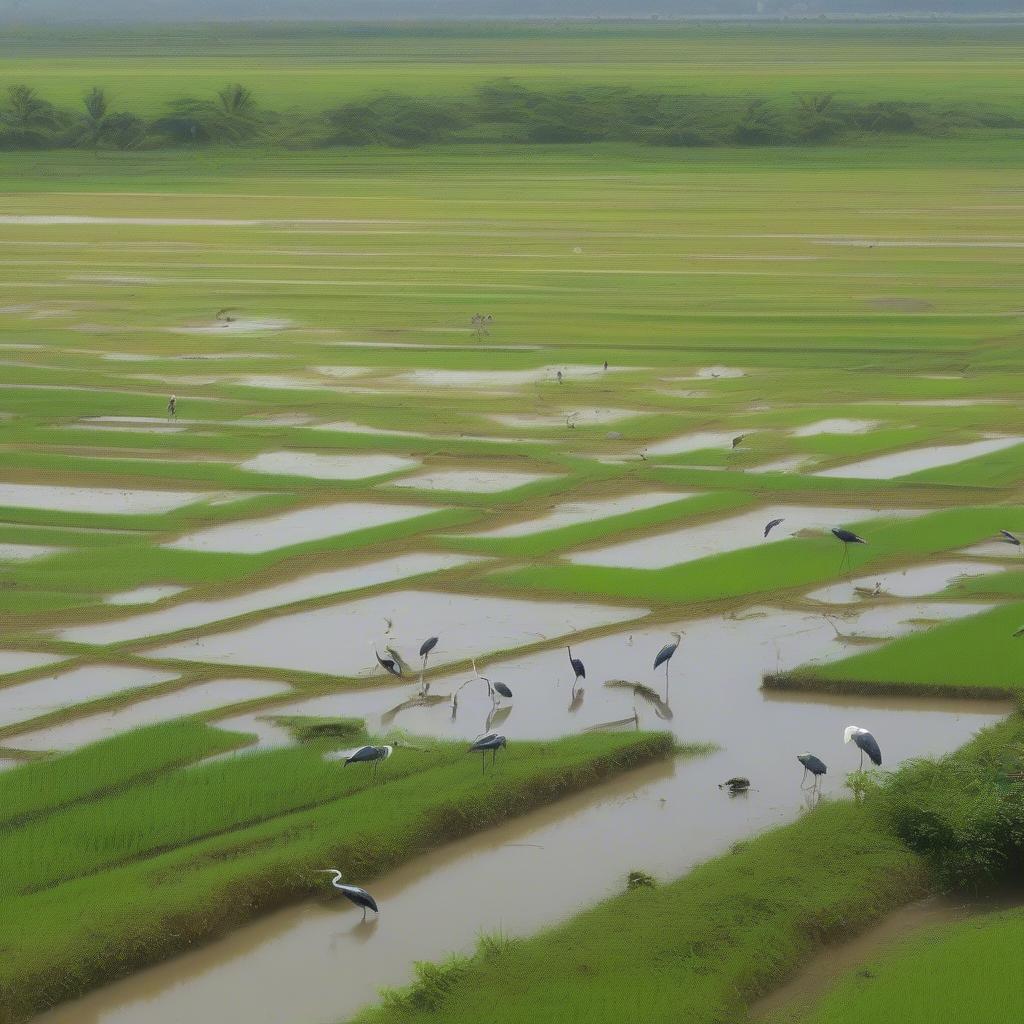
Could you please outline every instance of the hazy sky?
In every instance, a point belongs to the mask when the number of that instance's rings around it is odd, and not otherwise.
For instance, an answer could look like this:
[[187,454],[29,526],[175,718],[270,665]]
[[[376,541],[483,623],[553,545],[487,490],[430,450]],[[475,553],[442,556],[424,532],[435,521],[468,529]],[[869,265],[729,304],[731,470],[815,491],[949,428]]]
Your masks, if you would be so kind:
[[727,15],[804,11],[870,12],[885,11],[943,11],[962,14],[984,11],[1024,11],[1024,0],[173,0],[0,0],[0,15],[6,22],[139,21],[173,21],[249,19],[272,20],[323,18],[342,19],[544,17],[589,17],[599,15],[632,17],[722,14]]

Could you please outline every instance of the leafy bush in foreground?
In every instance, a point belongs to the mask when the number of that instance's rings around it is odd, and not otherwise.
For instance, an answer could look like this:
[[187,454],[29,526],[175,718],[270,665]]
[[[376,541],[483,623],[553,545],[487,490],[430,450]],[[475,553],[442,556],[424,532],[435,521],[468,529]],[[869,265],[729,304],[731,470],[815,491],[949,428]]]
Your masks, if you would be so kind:
[[928,860],[941,883],[955,888],[975,889],[996,881],[1024,864],[1024,726],[1017,716],[980,734],[971,744],[941,759],[912,761],[883,781],[874,783],[868,793],[883,812],[900,838]]

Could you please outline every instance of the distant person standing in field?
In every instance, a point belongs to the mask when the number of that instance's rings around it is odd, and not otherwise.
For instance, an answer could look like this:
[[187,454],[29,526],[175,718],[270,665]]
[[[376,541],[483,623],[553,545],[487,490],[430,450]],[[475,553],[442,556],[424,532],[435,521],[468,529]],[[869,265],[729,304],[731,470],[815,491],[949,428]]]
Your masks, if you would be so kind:
[[176,396],[172,394],[168,399],[167,410],[168,418],[172,419],[176,418],[176,407],[177,401]]

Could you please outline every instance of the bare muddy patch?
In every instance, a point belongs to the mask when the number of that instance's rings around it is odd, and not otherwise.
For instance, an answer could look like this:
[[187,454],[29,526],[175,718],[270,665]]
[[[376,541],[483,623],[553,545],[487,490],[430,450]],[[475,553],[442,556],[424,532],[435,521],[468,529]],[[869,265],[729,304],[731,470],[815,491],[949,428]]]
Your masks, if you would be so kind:
[[431,655],[431,664],[437,665],[534,643],[644,615],[647,609],[555,602],[544,602],[422,591],[402,591],[360,599],[329,607],[282,616],[238,630],[159,648],[153,656],[221,664],[244,665],[359,677],[380,673],[374,654],[391,646],[417,668],[416,652],[426,637],[441,634],[442,641]]
[[253,519],[215,526],[186,535],[164,546],[182,550],[236,553],[259,553],[381,526],[427,515],[441,510],[437,506],[387,504],[366,502],[342,502],[296,510],[264,519]]
[[190,601],[120,620],[66,628],[57,634],[61,640],[89,644],[106,644],[181,631],[272,608],[392,582],[410,577],[447,570],[479,560],[473,556],[423,553],[397,556],[386,560],[317,573],[220,599]]

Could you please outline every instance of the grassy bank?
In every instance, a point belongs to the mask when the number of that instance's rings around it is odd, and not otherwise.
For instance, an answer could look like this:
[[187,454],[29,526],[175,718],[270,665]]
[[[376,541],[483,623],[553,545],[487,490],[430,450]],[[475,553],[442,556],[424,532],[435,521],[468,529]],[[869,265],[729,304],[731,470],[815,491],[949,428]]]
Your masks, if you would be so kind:
[[[750,1001],[775,987],[816,948],[857,933],[894,908],[940,885],[993,879],[1015,861],[992,847],[1013,846],[1017,817],[999,814],[996,796],[1006,771],[1019,766],[1019,758],[1007,758],[1024,736],[1024,719],[1017,715],[982,732],[958,752],[939,761],[912,763],[878,785],[869,784],[867,802],[824,802],[795,823],[749,840],[670,885],[634,887],[546,933],[521,941],[485,940],[474,958],[418,966],[418,980],[407,989],[387,994],[382,1004],[363,1014],[361,1024],[456,1024],[476,1020],[483,1005],[491,1022],[584,1020],[612,1024],[634,1020],[714,1024],[741,1019]],[[830,1003],[836,1014],[848,1013],[842,999],[854,981]],[[851,1015],[813,1017],[814,1024],[853,1020]],[[1005,928],[1006,935],[1020,936],[1017,924]],[[913,1019],[962,1019],[938,1015]]]
[[868,1020],[898,1020],[906,1024],[933,1024],[937,1021],[970,1021],[974,1024],[1002,1024],[1019,1018],[1024,991],[1024,975],[1006,966],[1015,962],[1024,939],[1024,912],[1015,910],[990,915],[945,929],[932,930],[911,939],[889,955],[873,959],[838,983],[810,1014],[788,1015],[783,1012],[772,1018],[772,1024],[846,1024]]
[[877,649],[822,666],[805,666],[793,672],[766,677],[764,686],[777,689],[856,693],[909,693],[923,695],[955,695],[971,697],[1017,697],[1024,693],[1024,682],[1020,674],[1021,640],[1012,635],[1024,621],[1024,605],[1015,602],[959,621],[939,625],[926,631],[892,641]]
[[381,1005],[359,1018],[365,1024],[404,1024],[415,1021],[449,1024],[478,1020],[481,1006],[486,1006],[489,1022],[584,1020],[612,1024],[635,1020],[706,1024],[737,1019],[749,999],[774,985],[815,946],[870,924],[885,911],[923,891],[924,875],[921,863],[862,806],[841,802],[824,804],[795,823],[739,845],[732,853],[708,862],[680,880],[664,886],[636,887],[546,933],[521,941],[485,943],[475,958],[438,966],[420,965],[418,982],[409,989],[390,994]]
[[[258,914],[324,889],[313,870],[329,862],[341,865],[352,879],[362,882],[434,846],[530,810],[628,768],[672,753],[673,741],[665,734],[591,734],[553,743],[516,743],[495,772],[483,775],[462,744],[442,743],[425,750],[399,749],[374,786],[369,772],[323,761],[324,743],[314,742],[295,749],[240,757],[145,779],[133,775],[116,791],[20,822],[5,832],[7,873],[0,926],[8,951],[0,968],[0,1020],[7,1024],[213,936],[221,935]],[[0,779],[0,788],[18,784],[21,768]]]

